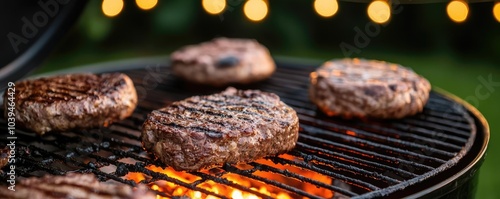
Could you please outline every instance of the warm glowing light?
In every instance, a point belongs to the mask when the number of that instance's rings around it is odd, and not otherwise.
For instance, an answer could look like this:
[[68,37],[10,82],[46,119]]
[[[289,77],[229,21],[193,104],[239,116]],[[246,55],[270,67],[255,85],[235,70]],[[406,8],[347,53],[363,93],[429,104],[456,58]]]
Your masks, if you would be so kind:
[[260,21],[265,18],[268,12],[268,6],[266,2],[262,0],[249,0],[245,3],[244,8],[244,12],[247,18],[253,21]]
[[123,0],[103,0],[102,5],[102,10],[105,15],[109,17],[113,17],[119,14],[122,10],[124,5]]
[[243,195],[241,191],[239,190],[233,190],[232,194],[231,195],[232,199],[243,199]]
[[500,2],[498,2],[494,5],[493,10],[493,14],[495,18],[499,23],[500,21]]
[[391,14],[391,9],[387,1],[377,0],[370,3],[367,10],[369,18],[376,23],[382,24],[387,22],[390,18]]
[[[237,174],[228,172],[221,175],[218,177],[225,179],[229,182],[243,187],[247,187],[252,190],[273,198],[282,199],[288,199],[297,198],[299,197],[254,179]],[[260,177],[286,184],[322,198],[331,198],[335,195],[333,191],[305,182],[268,171],[255,171],[253,174]],[[216,199],[216,196],[193,190],[172,182],[163,180],[159,180],[149,184],[152,189],[161,192],[166,193],[171,196],[186,196],[195,199]],[[221,184],[211,180],[207,180],[197,185],[198,188],[217,194],[236,199],[257,199],[261,197],[253,193],[237,189],[232,186]],[[284,170],[301,175],[305,178],[310,178],[327,185],[333,184],[332,178],[309,170],[289,165],[278,164],[266,159],[258,159],[256,163],[270,166],[280,170]],[[192,183],[201,179],[200,177],[186,172],[176,171],[169,167],[162,168],[151,165],[145,168],[153,172],[162,173],[171,178],[187,183]],[[138,172],[130,172],[124,177],[129,180],[132,180],[138,183],[146,179],[150,179],[148,175]],[[285,160],[292,161],[298,158],[286,154],[278,156]],[[239,169],[249,170],[254,166],[242,164],[243,165],[234,165]],[[157,195],[156,199],[165,199],[167,198]],[[200,172],[212,175],[207,173],[212,171],[201,170]]]
[[205,11],[210,14],[218,14],[222,12],[225,9],[226,5],[226,1],[224,0],[202,0],[202,5]]
[[450,19],[455,22],[462,22],[466,20],[468,13],[469,9],[467,3],[463,2],[465,1],[456,0],[452,0],[447,6],[447,13]]
[[337,0],[315,0],[314,3],[314,7],[316,12],[321,16],[326,17],[330,17],[334,15],[338,10],[338,5]]
[[159,0],[136,0],[136,3],[139,8],[143,10],[149,10],[153,8],[157,5],[158,1]]
[[198,191],[195,191],[194,193],[194,197],[192,198],[197,199],[201,199],[202,197],[202,193]]

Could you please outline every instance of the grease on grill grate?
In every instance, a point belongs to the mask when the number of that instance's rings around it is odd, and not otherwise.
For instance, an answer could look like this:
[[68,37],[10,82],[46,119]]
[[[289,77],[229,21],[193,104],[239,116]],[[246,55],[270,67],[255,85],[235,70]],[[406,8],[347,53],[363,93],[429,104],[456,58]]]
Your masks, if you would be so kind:
[[[308,76],[313,67],[304,67],[300,68],[281,66],[270,80],[249,87],[278,94],[282,100],[296,110],[300,119],[300,135],[296,148],[287,154],[276,157],[270,157],[246,164],[236,165],[224,165],[219,168],[194,172],[178,172],[153,159],[142,149],[139,137],[142,123],[149,112],[171,102],[194,95],[216,93],[214,89],[197,89],[196,86],[186,85],[168,74],[168,68],[164,67],[156,68],[165,74],[152,73],[148,70],[124,71],[134,80],[139,93],[143,98],[133,115],[129,118],[105,128],[59,133],[51,133],[42,137],[18,129],[18,155],[16,165],[18,174],[23,177],[40,176],[46,173],[60,175],[72,171],[96,174],[101,181],[115,181],[131,185],[138,183],[147,184],[162,197],[173,198],[184,196],[191,198],[328,198],[361,197],[387,190],[386,194],[409,185],[411,181],[426,178],[431,173],[444,165],[452,166],[468,149],[467,144],[473,139],[474,125],[463,107],[436,93],[432,93],[423,114],[401,120],[387,121],[348,121],[337,118],[329,118],[318,112],[309,101],[307,96]],[[145,80],[148,76],[156,78],[158,84],[151,85]],[[1,119],[0,128],[6,128],[5,119]],[[7,142],[3,136],[1,143]],[[7,178],[4,172],[1,177]]]

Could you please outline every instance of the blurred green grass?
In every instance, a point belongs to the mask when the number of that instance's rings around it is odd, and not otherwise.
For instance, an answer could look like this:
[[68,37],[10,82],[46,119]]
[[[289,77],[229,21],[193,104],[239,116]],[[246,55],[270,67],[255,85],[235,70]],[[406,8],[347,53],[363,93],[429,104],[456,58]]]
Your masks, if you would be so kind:
[[[491,74],[493,82],[500,82],[500,68],[494,63],[490,61],[471,57],[459,57],[451,54],[436,52],[425,54],[403,54],[399,52],[376,51],[370,52],[363,52],[359,57],[382,60],[401,64],[411,68],[415,71],[428,79],[434,87],[439,87],[463,99],[472,96],[476,96],[476,88],[482,84],[478,78],[488,79]],[[497,190],[500,185],[499,173],[495,165],[500,165],[500,159],[495,157],[495,154],[500,154],[500,147],[495,143],[500,143],[500,139],[493,134],[500,126],[499,122],[500,114],[498,103],[500,100],[500,87],[495,87],[486,99],[479,100],[476,106],[489,122],[492,134],[488,150],[488,154],[481,168],[478,188],[476,197],[483,199],[491,199],[500,198],[500,191]],[[101,52],[98,50],[81,50],[70,54],[56,55],[51,56],[35,73],[42,73],[60,69],[98,62],[146,56],[168,55],[173,49],[164,48],[161,52],[156,51],[139,51],[121,50],[110,52]],[[344,57],[340,54],[323,51],[314,52],[309,50],[305,51],[273,51],[275,55],[298,57],[311,59],[325,60]],[[485,94],[486,90],[482,89],[480,94]]]

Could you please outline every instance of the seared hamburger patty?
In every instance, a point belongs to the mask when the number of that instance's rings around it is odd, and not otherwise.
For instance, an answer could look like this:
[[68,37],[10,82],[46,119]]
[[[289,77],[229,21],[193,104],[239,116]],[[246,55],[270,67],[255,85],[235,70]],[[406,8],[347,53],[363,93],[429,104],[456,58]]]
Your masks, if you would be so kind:
[[274,62],[267,48],[255,40],[251,39],[221,38],[215,38],[215,39],[195,45],[188,45],[172,53],[171,58],[172,66],[172,70],[174,74],[188,81],[200,84],[205,84],[220,87],[237,83],[242,84],[248,84],[266,79],[272,75],[276,67]]
[[[127,75],[119,73],[113,73],[111,74],[72,74],[29,80],[16,83],[14,99],[15,105],[15,115],[16,123],[34,131],[39,134],[43,134],[50,131],[63,131],[75,128],[85,128],[102,126],[106,126],[115,121],[123,119],[131,115],[137,104],[137,95],[133,83]],[[4,100],[5,116],[8,112],[9,96],[7,91],[4,96]]]
[[298,137],[299,121],[295,111],[280,100],[277,95],[256,90],[237,90],[233,88],[229,88],[221,93],[205,96],[195,96],[171,104],[161,109],[153,111],[148,117],[143,126],[142,133],[142,140],[145,148],[156,155],[161,161],[177,170],[197,170],[227,163],[249,162],[262,157],[284,153],[294,148]]
[[127,185],[121,184],[101,183],[95,178],[93,174],[85,174],[69,173],[64,176],[55,176],[47,175],[41,178],[33,177],[18,181],[15,187],[16,191],[8,190],[6,186],[0,187],[0,198],[13,199],[81,199],[85,198],[100,199],[155,199],[157,196],[144,185],[140,185],[135,189]]
[[347,118],[355,117],[366,118],[397,119],[417,114],[422,111],[428,99],[431,86],[427,80],[410,69],[397,64],[382,61],[359,59],[340,59],[326,62],[315,71],[310,74],[311,86],[310,84],[309,94],[311,101],[317,105],[321,111],[330,116],[339,116]]

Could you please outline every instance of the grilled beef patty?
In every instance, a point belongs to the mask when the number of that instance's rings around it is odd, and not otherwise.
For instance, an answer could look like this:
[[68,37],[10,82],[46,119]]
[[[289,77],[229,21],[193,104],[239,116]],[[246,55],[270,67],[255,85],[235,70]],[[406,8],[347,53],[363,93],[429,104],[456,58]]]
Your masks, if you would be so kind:
[[291,150],[295,145],[298,138],[299,121],[295,111],[290,107],[281,101],[277,95],[256,90],[237,90],[233,88],[229,88],[221,93],[205,96],[195,96],[174,103],[161,109],[153,111],[148,117],[143,126],[142,135],[143,146],[149,151],[155,154],[161,161],[177,170],[197,170],[227,163],[249,162],[265,156],[281,154]]
[[[123,119],[131,115],[137,104],[137,95],[133,83],[129,77],[124,74],[118,73],[113,73],[109,74],[71,74],[18,82],[15,87],[15,93],[13,96],[15,104],[15,115],[16,123],[25,127],[41,135],[50,131],[63,131],[76,128],[86,128],[102,126],[106,126],[115,121]],[[5,115],[7,116],[9,99],[10,95],[6,92],[4,98]]]
[[127,185],[119,184],[101,183],[95,178],[93,174],[85,174],[69,173],[64,176],[55,176],[47,175],[41,178],[33,177],[18,181],[15,187],[15,191],[11,191],[5,186],[0,187],[0,198],[13,199],[75,199],[79,198],[106,199],[155,199],[156,195],[145,186],[141,184],[135,189]]
[[431,86],[427,80],[410,69],[397,64],[382,61],[359,59],[341,59],[326,62],[315,71],[310,74],[310,83],[309,95],[312,102],[317,105],[320,110],[329,116],[338,116],[346,118],[366,118],[397,119],[417,114],[422,111],[429,97]]
[[255,40],[249,39],[223,38],[215,38],[215,39],[195,45],[188,45],[172,53],[171,57],[172,67],[172,71],[175,75],[191,82],[219,87],[235,84],[247,84],[260,81],[268,78],[274,73],[276,66],[267,48]]

